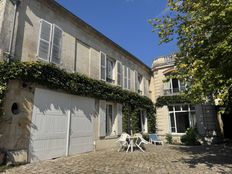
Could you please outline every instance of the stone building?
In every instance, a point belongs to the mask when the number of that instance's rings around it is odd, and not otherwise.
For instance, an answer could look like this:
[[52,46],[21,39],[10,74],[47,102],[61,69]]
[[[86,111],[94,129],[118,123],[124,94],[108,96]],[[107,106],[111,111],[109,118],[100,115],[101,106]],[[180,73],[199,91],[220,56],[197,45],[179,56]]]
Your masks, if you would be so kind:
[[[164,95],[174,95],[180,92],[184,87],[179,80],[173,79],[168,83],[164,83],[165,76],[172,70],[174,66],[172,57],[162,57],[155,60],[151,69],[140,60],[79,18],[53,0],[0,0],[0,61],[13,61],[17,60],[23,62],[40,61],[54,64],[68,72],[77,72],[90,78],[103,81],[107,83],[148,97],[155,103],[157,98]],[[47,89],[43,86],[12,79],[8,85],[8,90],[4,101],[3,112],[0,123],[0,147],[12,151],[13,156],[20,161],[30,162],[54,158],[62,156],[91,151],[95,148],[100,149],[115,145],[115,140],[122,132],[122,103],[118,103],[89,97],[84,97],[68,94],[63,91]],[[209,132],[214,132],[216,126],[214,118],[215,112],[211,106],[185,104],[159,108],[157,112],[157,134],[164,137],[167,133],[171,133],[178,138],[183,134],[187,127],[197,124],[199,132],[205,135]],[[142,133],[148,133],[148,123],[145,111],[141,111],[140,118]]]
[[[0,61],[4,60],[8,61],[17,60],[25,62],[32,61],[40,61],[54,64],[68,72],[77,72],[94,79],[105,81],[105,82],[142,95],[149,96],[150,68],[133,55],[76,16],[53,0],[0,0]],[[50,90],[38,85],[26,83],[16,80],[10,81],[4,104],[4,115],[1,119],[0,126],[0,147],[15,151],[24,154],[23,158],[27,161],[34,161],[54,158],[61,156],[84,152],[92,151],[95,144],[98,149],[110,145],[115,144],[115,140],[122,132],[122,104],[111,101],[107,101],[67,94],[61,91]],[[141,112],[144,121],[141,126],[146,133],[147,127],[146,113]]]
[[[157,122],[157,132],[161,137],[165,138],[166,134],[171,134],[175,142],[180,142],[180,137],[185,134],[186,129],[190,127],[196,127],[199,134],[204,137],[212,139],[212,137],[217,137],[218,128],[215,107],[209,104],[202,104],[194,105],[190,103],[183,103],[179,104],[178,103],[168,106],[164,106],[160,108],[157,108],[156,118]],[[156,58],[153,62],[152,69],[153,75],[153,79],[151,83],[151,87],[149,88],[154,89],[152,96],[152,100],[156,103],[157,98],[164,96],[169,96],[178,95],[185,90],[186,85],[177,79],[171,79],[168,81],[166,81],[166,77],[173,71],[175,67],[174,62],[175,64],[175,55],[173,55]]]

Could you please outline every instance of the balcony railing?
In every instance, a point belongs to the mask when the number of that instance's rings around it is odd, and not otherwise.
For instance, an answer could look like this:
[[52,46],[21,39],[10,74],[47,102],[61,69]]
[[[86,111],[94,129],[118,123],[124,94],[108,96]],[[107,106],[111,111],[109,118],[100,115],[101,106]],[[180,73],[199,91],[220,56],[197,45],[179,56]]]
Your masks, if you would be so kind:
[[175,95],[181,93],[179,92],[183,92],[187,89],[183,86],[179,88],[176,88],[164,89],[164,95]]

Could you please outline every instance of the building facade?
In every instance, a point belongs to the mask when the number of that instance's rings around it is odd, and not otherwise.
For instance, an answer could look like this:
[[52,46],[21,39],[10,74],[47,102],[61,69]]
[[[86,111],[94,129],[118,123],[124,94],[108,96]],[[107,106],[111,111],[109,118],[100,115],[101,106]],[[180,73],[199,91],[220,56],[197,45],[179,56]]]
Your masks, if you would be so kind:
[[[217,133],[218,131],[217,118],[215,110],[215,107],[209,104],[202,104],[194,105],[190,103],[185,103],[181,104],[177,103],[179,104],[175,104],[168,106],[164,106],[160,108],[157,108],[156,118],[157,120],[157,134],[164,138],[167,134],[171,134],[175,142],[180,142],[180,137],[185,134],[185,132],[189,127],[193,127],[197,128],[198,133],[204,137],[211,139],[218,136]],[[175,68],[175,55],[173,55],[156,58],[153,62],[152,69],[153,75],[153,79],[151,85],[151,89],[155,89],[152,94],[152,100],[156,103],[157,98],[164,96],[169,96],[178,95],[186,89],[186,85],[177,79],[171,79],[167,81],[167,77]]]
[[[4,60],[9,61],[16,60],[24,62],[36,61],[40,61],[54,64],[68,72],[77,72],[93,79],[104,81],[109,84],[149,97],[150,68],[130,53],[122,48],[111,40],[70,12],[53,0],[25,0],[21,1],[9,0],[0,0],[0,61]],[[39,85],[23,82],[18,80],[10,81],[4,104],[4,113],[0,125],[0,147],[10,150],[23,152],[23,158],[27,161],[34,161],[54,158],[56,157],[91,151],[96,147],[99,148],[110,145],[116,141],[111,138],[117,138],[122,132],[122,104],[98,99],[71,95],[64,92],[51,90]],[[141,114],[141,128],[147,133],[147,122],[145,114]],[[107,143],[108,138],[111,143]]]

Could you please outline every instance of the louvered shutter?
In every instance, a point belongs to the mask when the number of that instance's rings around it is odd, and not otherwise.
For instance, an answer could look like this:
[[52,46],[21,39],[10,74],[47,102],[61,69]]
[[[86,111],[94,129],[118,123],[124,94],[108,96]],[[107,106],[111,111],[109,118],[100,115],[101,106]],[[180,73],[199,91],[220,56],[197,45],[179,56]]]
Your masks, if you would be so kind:
[[127,70],[128,70],[126,66],[124,64],[123,71],[123,77],[124,81],[123,79],[123,85],[124,89],[127,89],[128,87],[128,81],[127,77],[128,73],[127,75]]
[[102,100],[100,100],[99,103],[99,137],[102,137],[106,136],[106,101]]
[[101,76],[101,80],[107,81],[106,80],[106,54],[102,52],[101,53],[101,74],[100,72]]
[[139,72],[135,71],[135,91],[137,94],[139,89],[138,78],[138,73]]
[[60,63],[61,57],[62,41],[62,33],[63,33],[61,29],[55,25],[54,24],[53,31],[53,40],[51,50],[52,48],[51,58],[51,62],[58,64]]
[[52,24],[49,23],[43,20],[41,20],[40,34],[39,39],[39,40],[38,57],[47,61],[49,61],[50,51],[51,38],[52,28]]
[[123,71],[121,62],[117,61],[117,85],[122,86],[123,76]]
[[131,89],[131,72],[130,68],[127,67],[128,77],[128,89]]
[[121,135],[122,131],[122,104],[117,103],[117,135]]

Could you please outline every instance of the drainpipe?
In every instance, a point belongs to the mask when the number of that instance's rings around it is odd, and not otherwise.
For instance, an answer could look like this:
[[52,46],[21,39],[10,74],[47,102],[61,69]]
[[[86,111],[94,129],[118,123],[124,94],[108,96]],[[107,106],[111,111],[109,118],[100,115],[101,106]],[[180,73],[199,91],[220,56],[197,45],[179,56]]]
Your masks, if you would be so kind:
[[17,12],[18,7],[20,3],[20,0],[12,0],[12,2],[14,5],[14,15],[12,28],[11,33],[9,46],[7,54],[7,61],[11,61],[12,59],[12,55],[13,43],[14,39],[15,27]]

